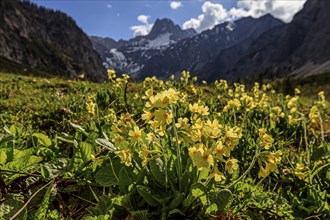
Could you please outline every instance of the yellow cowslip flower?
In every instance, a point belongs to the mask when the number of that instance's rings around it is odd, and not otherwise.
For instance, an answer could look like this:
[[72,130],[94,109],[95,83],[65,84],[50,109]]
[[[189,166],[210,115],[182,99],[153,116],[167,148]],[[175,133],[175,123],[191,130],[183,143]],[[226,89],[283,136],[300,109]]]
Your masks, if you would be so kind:
[[212,155],[210,151],[208,150],[207,149],[205,145],[201,144],[200,144],[197,149],[196,147],[189,148],[189,154],[192,160],[194,165],[200,170],[204,168],[208,168],[213,165],[214,160]]
[[326,108],[327,104],[325,96],[324,91],[320,91],[318,94],[319,101],[315,102],[317,104],[323,107],[324,108]]
[[185,130],[189,128],[189,119],[187,118],[180,118],[182,117],[178,118],[178,122],[175,124],[177,128],[179,128],[181,130]]
[[150,133],[147,134],[147,140],[151,142],[156,142],[156,140],[157,140],[155,135],[154,134],[150,132]]
[[241,105],[240,101],[239,100],[235,98],[236,99],[230,100],[228,101],[226,106],[224,107],[223,111],[226,112],[232,109],[238,110]]
[[190,91],[195,95],[197,95],[197,90],[194,85],[190,85],[189,88]]
[[295,171],[299,172],[297,171],[303,171],[305,169],[305,165],[302,163],[297,163],[297,165],[295,169]]
[[120,120],[126,124],[128,122],[132,121],[133,120],[132,116],[133,118],[133,115],[129,113],[123,113],[125,114],[121,114],[120,119]]
[[194,103],[193,105],[189,104],[189,110],[194,113],[198,113],[198,114],[206,116],[207,115],[209,115],[209,108],[206,106],[202,105],[198,105],[198,103]]
[[146,91],[144,96],[142,96],[143,101],[144,100],[146,100],[149,99],[152,95],[153,97],[153,89],[152,88],[147,90]]
[[233,97],[234,93],[232,89],[229,89],[228,91],[228,95],[231,97]]
[[173,81],[175,78],[174,74],[173,73],[170,77],[170,81],[171,79]]
[[306,176],[304,172],[305,168],[305,165],[302,163],[297,163],[297,165],[295,169],[294,168],[294,173],[299,179],[303,180],[305,177]]
[[186,82],[187,83],[190,77],[190,72],[186,71],[182,71],[181,75],[180,80]]
[[269,173],[272,172],[277,169],[277,164],[273,163],[266,163],[266,169]]
[[157,150],[149,150],[147,146],[146,145],[142,145],[142,146],[139,152],[139,156],[142,160],[142,166],[146,166],[147,165],[149,161],[153,159],[153,157],[147,157],[150,155],[154,153],[158,153],[161,151]]
[[94,115],[95,113],[96,104],[94,102],[90,102],[86,104],[86,108],[89,113]]
[[225,169],[229,174],[233,174],[235,170],[237,170],[239,166],[238,167],[237,161],[238,163],[238,160],[234,158],[230,159],[228,159],[225,164]]
[[267,91],[267,86],[266,85],[262,85],[262,91],[265,91],[263,92]]
[[155,95],[154,97],[153,95],[149,97],[149,101],[146,102],[145,107],[148,108],[153,108],[154,107],[157,100],[155,97]]
[[177,91],[172,88],[169,89],[162,92],[164,93],[161,93],[165,96],[169,97],[170,101],[170,103],[176,103],[179,99],[179,93]]
[[120,158],[121,162],[122,163],[123,163],[127,166],[131,166],[132,164],[132,156],[131,152],[127,149],[125,150],[123,150],[116,152],[117,156]]
[[235,127],[230,128],[226,128],[226,130],[225,134],[223,138],[224,143],[225,141],[226,146],[230,145],[235,146],[239,143],[239,139],[243,136],[242,135],[241,131],[242,132],[241,128],[235,126]]
[[144,111],[144,112],[141,116],[141,117],[144,121],[148,122],[153,119],[154,115],[151,111],[145,110]]
[[198,111],[198,107],[199,107],[197,103],[192,104],[194,105],[189,104],[189,110],[193,113],[197,113]]
[[167,125],[171,124],[173,116],[171,112],[168,111],[163,109],[158,109],[160,110],[156,110],[154,114],[154,120],[160,125],[164,125],[168,124]]
[[135,143],[136,142],[140,140],[142,136],[142,130],[140,130],[138,126],[134,126],[133,130],[130,130],[128,134],[132,139]]
[[271,136],[267,134],[265,129],[261,128],[260,130],[259,128],[259,137],[261,141],[262,145],[266,150],[269,149],[272,144],[273,144],[274,140]]
[[167,108],[169,106],[170,102],[170,98],[167,96],[162,95],[164,94],[158,93],[160,94],[156,94],[155,98],[156,100],[154,104],[154,107],[159,108]]
[[297,112],[297,108],[295,107],[294,107],[290,109],[290,113],[293,114]]
[[248,112],[252,110],[257,106],[253,99],[254,98],[250,96],[245,93],[244,93],[240,99],[240,101],[241,101],[243,105],[247,107],[246,110]]
[[199,81],[198,80],[197,76],[195,76],[191,79],[195,82]]
[[293,109],[292,108],[296,107],[298,99],[298,97],[294,97],[292,98],[288,101],[287,106],[289,109]]
[[304,118],[297,118],[293,115],[289,115],[288,118],[289,124],[294,124],[302,120]]
[[226,179],[223,173],[221,173],[218,169],[217,164],[216,166],[215,164],[214,169],[212,173],[209,177],[209,179],[214,178],[214,179],[216,182],[220,182],[225,179]]
[[296,87],[294,91],[295,95],[296,96],[300,95],[301,91],[300,93],[300,90],[297,88]]
[[278,164],[281,160],[281,158],[282,152],[279,150],[274,153],[270,153],[268,156],[268,161],[269,163]]
[[142,161],[142,167],[148,166],[147,165],[149,162],[150,161],[154,159],[152,158],[145,157]]
[[269,175],[269,171],[266,169],[262,167],[261,166],[259,173],[258,174],[258,178],[262,178],[260,177],[264,178],[268,176]]
[[157,129],[156,128],[154,132],[160,136],[163,137],[165,135],[166,131],[166,127],[161,125],[161,127],[160,125]]
[[79,77],[80,79],[84,79],[85,78],[85,74],[80,74]]
[[192,131],[190,136],[192,141],[197,142],[201,141],[202,139],[202,133],[201,129],[197,129]]
[[107,73],[108,75],[108,79],[111,80],[116,78],[116,74],[114,70],[108,69]]
[[262,95],[261,99],[259,103],[260,108],[266,110],[268,108],[269,98],[266,94],[262,94]]
[[310,110],[309,117],[312,123],[316,123],[319,119],[319,111],[317,107],[315,106],[313,106]]
[[219,141],[216,143],[215,149],[214,147],[214,152],[218,160],[219,158],[220,162],[223,158],[223,156],[225,152],[225,148],[222,143],[223,142]]

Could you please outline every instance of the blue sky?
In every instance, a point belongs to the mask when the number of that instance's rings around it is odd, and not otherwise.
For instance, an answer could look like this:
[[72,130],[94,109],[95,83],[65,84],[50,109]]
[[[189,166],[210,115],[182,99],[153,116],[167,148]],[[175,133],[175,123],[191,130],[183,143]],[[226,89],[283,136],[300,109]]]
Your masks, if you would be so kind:
[[183,28],[194,28],[199,32],[213,27],[213,26],[226,20],[233,20],[247,16],[259,17],[267,13],[270,13],[286,22],[290,21],[295,13],[301,9],[305,0],[222,0],[214,1],[192,0],[177,1],[157,0],[143,1],[139,0],[64,0],[30,0],[33,2],[51,9],[56,9],[64,12],[71,16],[84,31],[89,35],[94,35],[104,37],[110,37],[116,40],[121,39],[128,39],[134,36],[147,34],[150,30],[154,22],[158,18],[169,18],[179,25]]

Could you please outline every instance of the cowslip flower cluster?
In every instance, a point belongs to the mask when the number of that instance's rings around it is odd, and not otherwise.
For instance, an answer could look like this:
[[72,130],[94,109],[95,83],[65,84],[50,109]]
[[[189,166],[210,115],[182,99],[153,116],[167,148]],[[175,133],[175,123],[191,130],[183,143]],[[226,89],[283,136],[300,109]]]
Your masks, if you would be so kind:
[[268,134],[267,134],[265,129],[264,128],[260,128],[262,129],[259,129],[259,141],[262,147],[267,150],[270,148],[274,141],[274,139]]
[[270,108],[270,115],[269,113],[270,121],[271,128],[275,128],[276,127],[276,123],[279,122],[280,118],[284,118],[286,113],[282,112],[282,108],[278,106],[277,106]]
[[275,152],[272,152],[268,153],[267,158],[265,163],[265,167],[264,168],[261,164],[260,169],[260,170],[258,174],[258,178],[263,177],[263,178],[268,176],[269,174],[277,169],[277,165],[281,162],[281,158],[282,152],[279,150]]

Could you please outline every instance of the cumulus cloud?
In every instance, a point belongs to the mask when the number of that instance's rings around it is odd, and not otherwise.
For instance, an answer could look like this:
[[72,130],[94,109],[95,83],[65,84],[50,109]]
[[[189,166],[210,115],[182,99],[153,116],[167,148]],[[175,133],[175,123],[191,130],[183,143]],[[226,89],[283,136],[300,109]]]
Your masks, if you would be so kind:
[[290,22],[293,18],[296,13],[302,9],[304,4],[307,0],[285,0],[287,1],[279,0],[238,0],[237,6],[232,8],[228,10],[224,8],[222,4],[218,3],[213,3],[209,1],[204,2],[202,6],[202,13],[196,18],[192,18],[183,23],[183,29],[194,28],[198,32],[213,28],[216,25],[225,21],[231,20],[236,20],[240,18],[249,16],[257,18],[269,13],[276,18],[280,19],[285,22]]
[[183,6],[182,2],[177,1],[174,1],[170,2],[170,5],[171,9],[175,10]]
[[110,4],[105,5],[107,6],[107,8],[111,9],[112,7],[112,5]]
[[143,24],[139,25],[131,26],[130,28],[133,32],[134,37],[139,36],[144,36],[148,34],[152,28],[153,24],[149,24],[148,18],[149,20],[150,16],[148,15],[139,15],[137,18],[137,20]]
[[183,26],[184,29],[194,28],[196,31],[200,32],[209,29],[213,28],[215,25],[220,23],[228,19],[228,11],[224,8],[222,4],[218,3],[213,3],[209,1],[205,1],[202,6],[202,10],[203,14],[201,14],[196,18],[192,18],[184,23]]
[[137,18],[138,21],[144,24],[148,24],[148,19],[151,17],[148,15],[139,15]]
[[293,18],[296,13],[302,9],[304,4],[307,0],[289,0],[285,1],[281,0],[256,0],[252,1],[240,0],[237,3],[237,8],[232,11],[233,16],[242,16],[240,17],[251,16],[257,18],[264,15],[268,13],[277,18],[285,22],[290,22]]

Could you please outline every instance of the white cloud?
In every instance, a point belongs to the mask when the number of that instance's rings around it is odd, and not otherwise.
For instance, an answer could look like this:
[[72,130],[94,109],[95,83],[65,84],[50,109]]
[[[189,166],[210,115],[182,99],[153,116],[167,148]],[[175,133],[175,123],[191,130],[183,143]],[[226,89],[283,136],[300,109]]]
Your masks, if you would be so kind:
[[107,6],[107,8],[111,9],[112,7],[112,5],[110,4],[105,5]]
[[138,21],[144,24],[148,24],[148,19],[151,17],[148,15],[139,15],[137,18]]
[[238,0],[237,6],[232,8],[228,10],[224,8],[222,4],[218,3],[213,3],[209,1],[204,2],[202,6],[202,13],[196,18],[192,18],[183,23],[183,29],[193,28],[200,32],[212,28],[216,25],[225,21],[230,20],[235,20],[244,17],[250,16],[256,18],[260,17],[268,13],[277,18],[285,22],[290,22],[293,18],[296,13],[302,9],[304,4],[307,0],[285,0],[287,1],[279,0]]
[[153,24],[149,24],[148,19],[151,17],[148,15],[139,15],[137,18],[137,20],[143,24],[139,25],[131,26],[130,28],[133,32],[134,37],[139,36],[144,36],[148,34],[151,31]]
[[170,2],[170,5],[171,9],[175,10],[181,7],[183,7],[183,6],[182,2],[177,1],[174,1]]
[[200,32],[209,29],[213,28],[216,25],[226,20],[228,20],[228,13],[226,9],[224,8],[222,4],[218,3],[213,3],[209,1],[206,1],[202,6],[202,10],[203,14],[201,14],[196,18],[192,18],[184,23],[183,26],[184,29],[192,28],[196,29],[196,31]]
[[277,18],[285,22],[290,22],[293,18],[296,13],[302,9],[304,4],[307,0],[289,0],[285,1],[281,0],[256,0],[252,1],[240,0],[237,3],[237,9],[233,13],[234,16],[240,15],[241,17],[250,16],[257,18],[264,15],[268,13]]

